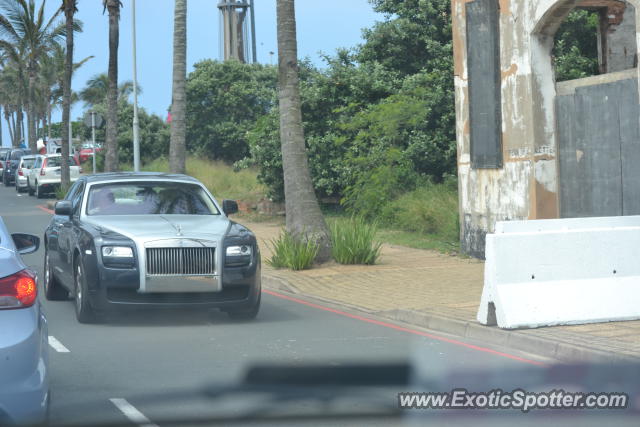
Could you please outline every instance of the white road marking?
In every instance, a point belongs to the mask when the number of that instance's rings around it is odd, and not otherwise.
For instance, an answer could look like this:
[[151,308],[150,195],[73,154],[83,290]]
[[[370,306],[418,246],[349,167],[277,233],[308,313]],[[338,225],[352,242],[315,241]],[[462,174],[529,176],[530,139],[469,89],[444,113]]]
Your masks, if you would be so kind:
[[110,398],[109,400],[132,422],[140,426],[145,427],[159,427],[153,423],[142,413],[125,399],[121,398]]
[[68,353],[71,351],[65,347],[62,343],[53,336],[49,336],[48,338],[48,342],[51,347],[55,350],[60,353]]

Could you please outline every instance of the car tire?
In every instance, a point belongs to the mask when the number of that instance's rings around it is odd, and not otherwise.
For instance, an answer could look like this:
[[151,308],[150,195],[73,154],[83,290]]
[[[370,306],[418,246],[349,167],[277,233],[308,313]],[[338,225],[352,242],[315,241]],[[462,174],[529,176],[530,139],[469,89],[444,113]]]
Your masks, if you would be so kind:
[[74,262],[74,280],[75,284],[74,295],[74,302],[76,317],[79,323],[87,324],[97,322],[97,317],[96,313],[91,306],[87,297],[88,293],[87,290],[86,281],[84,278],[84,269],[81,261],[77,259]]
[[62,287],[53,275],[52,268],[50,264],[49,255],[48,249],[45,249],[44,266],[44,281],[43,286],[44,288],[45,298],[50,301],[58,301],[67,300],[69,296],[68,291]]
[[44,195],[41,189],[41,185],[40,187],[37,182],[36,180],[35,187],[35,197],[39,199],[43,198],[44,196]]
[[259,312],[261,303],[261,294],[259,294],[258,298],[255,304],[252,308],[244,310],[231,310],[227,311],[227,315],[234,320],[252,320],[256,318]]
[[34,196],[35,193],[31,186],[28,183],[28,187],[27,189],[29,196]]
[[3,175],[3,184],[7,187],[11,186],[10,185],[9,181],[8,180],[4,174]]

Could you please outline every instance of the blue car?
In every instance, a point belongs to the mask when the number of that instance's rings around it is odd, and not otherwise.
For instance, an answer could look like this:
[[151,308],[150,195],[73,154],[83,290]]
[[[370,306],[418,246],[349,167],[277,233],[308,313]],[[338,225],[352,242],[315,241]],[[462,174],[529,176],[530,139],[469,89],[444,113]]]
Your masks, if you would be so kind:
[[27,267],[21,259],[21,255],[32,253],[38,250],[41,241],[38,237],[26,234],[9,234],[2,219],[0,217],[0,425],[42,424],[47,421],[49,402],[49,373],[47,321],[37,296],[38,287],[36,274]]

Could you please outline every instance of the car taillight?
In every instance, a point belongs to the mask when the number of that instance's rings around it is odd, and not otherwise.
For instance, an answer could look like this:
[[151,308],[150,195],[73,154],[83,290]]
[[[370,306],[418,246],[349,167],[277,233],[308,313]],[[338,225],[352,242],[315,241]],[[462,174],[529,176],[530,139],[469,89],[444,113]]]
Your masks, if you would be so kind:
[[17,172],[18,175],[20,176],[24,176],[22,169],[23,168],[19,168]]
[[37,296],[37,290],[36,277],[34,273],[26,269],[7,277],[0,278],[0,310],[5,309],[13,309],[30,307],[35,303]]
[[3,163],[4,162],[0,161],[0,168],[1,168],[5,167],[3,165]]
[[43,162],[42,167],[40,171],[40,176],[44,176],[45,175],[45,171],[44,169],[46,168],[47,164],[47,160],[46,158]]

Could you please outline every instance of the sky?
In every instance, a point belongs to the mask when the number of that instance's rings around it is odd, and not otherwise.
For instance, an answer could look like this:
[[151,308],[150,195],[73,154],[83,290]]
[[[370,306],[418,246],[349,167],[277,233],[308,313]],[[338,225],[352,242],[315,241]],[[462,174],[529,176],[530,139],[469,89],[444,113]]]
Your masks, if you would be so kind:
[[[136,25],[138,82],[143,91],[139,98],[139,105],[148,111],[165,117],[171,100],[173,24],[174,1],[170,0],[136,0]],[[299,57],[309,57],[315,64],[322,66],[319,52],[332,53],[338,48],[355,46],[361,42],[361,29],[372,26],[376,20],[382,20],[383,16],[375,13],[367,0],[296,0],[296,7]],[[80,91],[92,76],[107,71],[108,61],[108,17],[103,13],[102,0],[78,0],[78,12],[76,16],[84,23],[84,32],[76,35],[74,57],[75,62],[89,56],[95,56],[75,73],[73,79],[73,91]],[[187,43],[187,56],[188,72],[193,69],[193,64],[204,59],[219,59],[218,20],[217,0],[188,0]],[[266,64],[277,63],[276,0],[255,0],[258,61]],[[119,56],[119,82],[132,79],[132,17],[131,0],[121,0],[124,6],[121,11]],[[46,0],[47,16],[51,16],[59,6],[61,0]],[[72,116],[73,120],[82,116],[84,109],[81,101],[73,107]],[[8,130],[3,122],[3,145],[9,145]],[[58,111],[54,113],[53,122],[59,121],[62,114]]]

